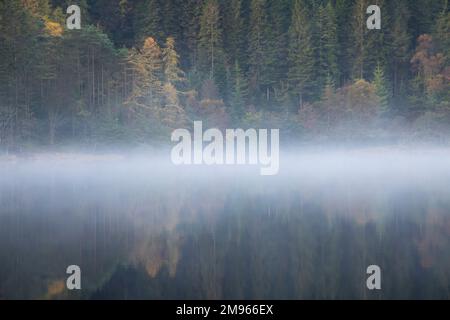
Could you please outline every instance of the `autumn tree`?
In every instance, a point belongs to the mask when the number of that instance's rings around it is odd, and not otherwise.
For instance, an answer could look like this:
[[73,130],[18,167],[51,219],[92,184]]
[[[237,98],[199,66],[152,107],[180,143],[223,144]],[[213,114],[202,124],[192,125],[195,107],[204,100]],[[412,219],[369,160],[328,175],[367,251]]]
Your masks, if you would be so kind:
[[157,42],[152,38],[150,37],[145,40],[141,49],[137,49],[133,48],[130,52],[127,58],[132,73],[133,87],[132,92],[126,103],[133,106],[148,108],[158,106],[161,92],[162,90],[162,81],[161,83],[162,69],[161,50]]
[[180,69],[179,64],[179,56],[175,49],[175,41],[172,37],[168,37],[165,44],[165,47],[162,52],[162,57],[164,73],[164,79],[165,81],[163,89],[166,100],[169,104],[174,105],[178,105],[178,94],[177,85],[185,80],[184,76],[184,72]]
[[414,80],[415,87],[419,94],[423,94],[432,100],[434,98],[445,88],[448,81],[444,74],[444,60],[445,62],[444,53],[436,52],[432,36],[427,34],[419,36],[418,45],[414,55],[411,60],[412,65],[417,77]]

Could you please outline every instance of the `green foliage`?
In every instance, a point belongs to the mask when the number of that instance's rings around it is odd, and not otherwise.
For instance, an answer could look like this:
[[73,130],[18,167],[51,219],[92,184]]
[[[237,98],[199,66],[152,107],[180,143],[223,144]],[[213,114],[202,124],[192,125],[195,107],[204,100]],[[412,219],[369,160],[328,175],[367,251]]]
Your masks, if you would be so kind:
[[[100,118],[116,119],[123,130],[133,132],[130,137],[166,129],[189,118],[194,119],[202,116],[202,100],[211,102],[208,117],[221,124],[230,119],[237,125],[245,118],[271,121],[275,119],[293,119],[298,110],[314,118],[317,106],[330,105],[322,109],[329,121],[317,121],[328,127],[332,126],[336,108],[329,104],[352,84],[363,78],[374,85],[381,113],[410,122],[428,112],[433,119],[446,119],[450,109],[449,71],[450,67],[450,20],[448,0],[376,1],[382,11],[382,30],[367,30],[366,25],[368,0],[168,0],[84,0],[78,2],[82,11],[82,30],[65,30],[65,10],[70,1],[62,0],[0,1],[0,143],[9,147],[37,143],[57,144],[66,140],[92,142],[99,138],[95,124]],[[150,131],[135,129],[148,124],[153,127]],[[338,102],[342,109],[350,108],[347,102]],[[338,113],[340,117],[350,117],[349,113]],[[150,47],[146,41],[151,38],[155,41]],[[313,128],[299,123],[300,128]]]
[[386,82],[383,69],[380,65],[377,65],[374,72],[374,77],[373,84],[375,87],[375,92],[379,99],[379,106],[380,108],[379,113],[382,114],[386,114],[389,110],[389,94],[387,90]]
[[318,70],[317,77],[318,93],[325,85],[326,81],[330,79],[336,84],[340,79],[337,58],[338,41],[337,34],[337,25],[335,12],[331,0],[324,6],[320,5],[317,12],[315,28],[316,56],[316,64],[315,69]]
[[157,0],[141,0],[137,2],[136,7],[134,12],[133,27],[135,31],[135,44],[141,44],[145,39],[152,36],[155,40],[160,41],[163,39],[163,29],[161,21],[161,15],[159,1]]
[[261,99],[266,89],[263,84],[267,84],[267,69],[268,63],[266,63],[267,59],[271,57],[268,53],[270,46],[269,40],[265,32],[268,21],[266,6],[266,0],[252,0],[250,4],[250,22],[248,40],[248,51],[249,55],[248,64],[248,74],[251,102],[259,106],[262,102]]
[[288,73],[288,79],[294,91],[293,92],[299,99],[299,105],[302,106],[305,100],[307,100],[311,95],[310,90],[313,86],[314,76],[314,51],[311,43],[310,26],[307,22],[308,12],[305,4],[303,0],[295,0],[294,3],[292,19],[291,25],[289,31],[289,57],[290,67]]
[[199,45],[199,65],[204,72],[209,75],[209,79],[215,79],[216,73],[222,52],[221,43],[222,45],[222,30],[220,24],[220,14],[218,2],[215,0],[209,0],[205,2],[202,14],[200,18]]
[[232,109],[232,114],[233,120],[238,121],[243,116],[245,108],[245,103],[247,98],[248,92],[247,90],[248,88],[245,78],[241,70],[239,63],[236,60],[233,75],[233,87],[231,101]]

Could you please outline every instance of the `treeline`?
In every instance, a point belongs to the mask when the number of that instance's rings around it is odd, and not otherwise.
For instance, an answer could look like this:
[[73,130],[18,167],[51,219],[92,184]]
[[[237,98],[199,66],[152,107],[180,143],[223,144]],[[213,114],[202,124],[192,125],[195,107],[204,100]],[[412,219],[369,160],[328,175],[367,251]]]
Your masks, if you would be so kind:
[[[193,120],[202,119],[209,126],[259,126],[283,128],[291,139],[376,136],[391,130],[410,128],[409,134],[446,136],[450,127],[450,19],[448,0],[373,0],[87,0],[77,1],[55,0],[0,0],[0,144],[8,149],[29,145],[48,145],[73,143],[90,144],[144,143],[167,140],[171,129],[190,125]],[[81,7],[82,30],[67,30],[65,9],[73,3]],[[380,5],[382,14],[382,30],[368,30],[366,8],[372,4]]]

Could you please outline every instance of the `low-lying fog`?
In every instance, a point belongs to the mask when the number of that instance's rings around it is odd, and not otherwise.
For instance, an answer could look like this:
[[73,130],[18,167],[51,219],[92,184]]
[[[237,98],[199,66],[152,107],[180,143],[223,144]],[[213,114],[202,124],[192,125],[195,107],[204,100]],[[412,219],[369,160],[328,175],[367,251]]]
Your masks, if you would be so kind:
[[[259,166],[174,166],[168,151],[155,154],[38,154],[25,157],[0,156],[0,298],[184,298],[188,299],[217,298],[235,299],[248,298],[298,299],[307,298],[450,298],[450,148],[360,148],[330,151],[309,149],[280,153],[280,172],[274,176],[260,176]],[[66,267],[74,263],[83,269],[83,290],[71,293],[65,289]],[[379,265],[383,271],[383,290],[374,292],[366,289],[366,267],[372,264]]]
[[[0,164],[1,182],[5,182],[8,177],[25,178],[24,173],[29,174],[28,179],[32,178],[36,175],[56,173],[65,175],[89,173],[92,177],[101,178],[111,177],[123,178],[122,174],[128,176],[132,174],[148,174],[158,178],[162,175],[187,176],[192,175],[195,179],[204,177],[208,179],[219,177],[234,178],[250,177],[257,178],[260,165],[204,165],[174,165],[171,160],[169,151],[137,154],[111,153],[38,153],[25,156],[0,156]],[[450,170],[450,148],[365,148],[330,151],[309,148],[304,150],[295,152],[289,151],[280,153],[280,170],[276,177],[290,180],[293,175],[307,176],[311,178],[328,176],[335,177],[342,175],[363,176],[378,174],[394,177],[398,176],[409,175],[415,176],[423,174],[429,176],[435,173],[442,173]],[[260,180],[274,180],[269,177]]]

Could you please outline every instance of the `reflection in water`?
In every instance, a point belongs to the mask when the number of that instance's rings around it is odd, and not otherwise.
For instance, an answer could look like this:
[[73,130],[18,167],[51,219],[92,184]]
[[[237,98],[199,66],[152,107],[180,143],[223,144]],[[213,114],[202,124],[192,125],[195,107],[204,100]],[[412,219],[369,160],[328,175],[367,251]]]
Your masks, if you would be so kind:
[[[7,299],[147,298],[216,299],[325,299],[348,298],[364,299],[417,298],[450,298],[450,151],[420,151],[367,150],[347,152],[281,154],[280,175],[261,178],[256,167],[173,167],[168,158],[132,157],[42,156],[29,160],[0,159],[0,298]],[[65,290],[66,268],[73,263],[82,268],[82,290],[76,293]],[[366,268],[373,263],[382,268],[382,291],[366,290]]]

